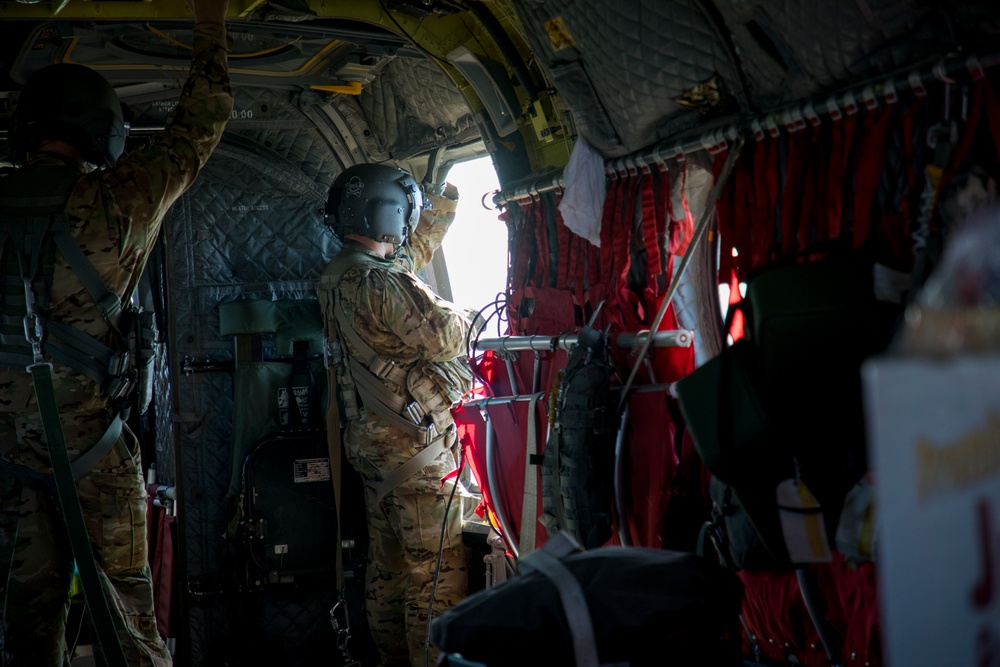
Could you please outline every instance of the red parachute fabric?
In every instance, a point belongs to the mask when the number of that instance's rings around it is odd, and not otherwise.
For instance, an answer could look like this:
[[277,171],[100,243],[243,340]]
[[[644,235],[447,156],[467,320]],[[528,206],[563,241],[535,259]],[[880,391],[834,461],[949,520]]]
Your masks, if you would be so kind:
[[[738,572],[744,586],[743,619],[765,658],[786,661],[793,654],[799,663],[811,667],[829,667],[829,661],[805,605],[794,572]],[[842,660],[846,663],[878,667],[884,663],[879,628],[878,593],[875,576],[875,565],[868,563],[855,567],[847,563],[841,554],[835,552],[832,563],[808,566],[816,584],[817,593],[825,608],[825,619],[836,635],[832,638],[840,650]],[[750,654],[751,645],[745,637],[744,650]]]
[[678,468],[679,461],[672,445],[677,428],[669,416],[668,397],[664,392],[639,392],[629,396],[629,412],[633,418],[629,420],[623,465],[625,516],[628,536],[632,545],[653,548],[662,548],[664,540],[664,521],[670,500],[670,489]]
[[147,531],[148,551],[153,585],[154,607],[158,632],[165,638],[173,637],[174,605],[175,557],[174,536],[176,517],[168,515],[165,508],[155,506],[153,502],[160,485],[153,484],[147,487]]

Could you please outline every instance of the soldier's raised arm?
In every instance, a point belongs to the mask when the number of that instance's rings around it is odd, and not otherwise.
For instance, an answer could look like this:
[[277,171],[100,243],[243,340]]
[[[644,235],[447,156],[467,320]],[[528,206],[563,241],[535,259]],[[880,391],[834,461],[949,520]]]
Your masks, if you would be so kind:
[[[224,23],[228,0],[190,0],[196,22],[193,29],[191,65],[176,106],[167,117],[164,129],[147,149],[132,151],[123,156],[114,167],[103,172],[84,186],[88,191],[74,193],[73,202],[79,202],[79,208],[68,212],[84,219],[92,214],[92,207],[106,208],[120,222],[122,238],[133,248],[146,249],[155,238],[158,226],[167,210],[192,184],[219,141],[233,109],[233,96],[229,78],[227,56],[229,42]],[[130,248],[122,247],[123,257]]]

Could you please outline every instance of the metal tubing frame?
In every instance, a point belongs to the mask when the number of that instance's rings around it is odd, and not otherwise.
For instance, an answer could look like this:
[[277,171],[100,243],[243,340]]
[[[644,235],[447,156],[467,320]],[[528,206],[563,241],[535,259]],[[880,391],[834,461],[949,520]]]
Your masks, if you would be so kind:
[[495,432],[490,418],[485,408],[491,404],[507,404],[519,401],[529,401],[538,396],[539,400],[543,399],[545,395],[531,394],[502,397],[489,397],[466,402],[463,406],[480,408],[486,423],[486,464],[487,486],[494,501],[493,511],[496,516],[505,539],[516,559],[519,552],[519,545],[514,539],[508,518],[503,508],[497,484],[495,456]]
[[[497,480],[495,454],[495,432],[490,418],[485,409],[490,404],[502,405],[520,401],[529,401],[538,396],[539,400],[544,399],[544,392],[539,392],[534,394],[485,398],[472,400],[465,403],[465,407],[480,408],[487,426],[486,441],[486,462],[487,484],[491,496],[495,501],[493,510],[508,545],[517,559],[520,546],[514,540],[508,518],[501,504]],[[616,438],[614,458],[614,504],[617,517],[619,538],[624,546],[632,546],[626,530],[623,473],[624,445],[626,428],[629,422],[629,409],[627,403],[623,409]],[[670,395],[672,384],[652,384],[637,386],[633,391],[640,393],[663,391]]]
[[[575,333],[567,333],[554,336],[535,335],[521,336],[510,336],[493,339],[481,339],[474,342],[473,346],[476,351],[490,350],[505,353],[509,352],[569,350],[578,344],[579,335]],[[690,347],[693,341],[694,333],[688,330],[668,330],[656,332],[653,336],[653,347]],[[622,332],[615,340],[615,344],[622,348],[633,348],[644,344],[649,336],[649,330],[634,332]]]
[[[1000,65],[1000,51],[982,56],[961,54],[944,58],[931,67],[913,69],[887,78],[874,80],[844,89],[840,92],[786,105],[751,119],[706,131],[695,139],[683,140],[685,133],[624,157],[605,161],[605,170],[608,175],[631,174],[654,165],[663,171],[667,171],[667,159],[683,163],[685,156],[702,150],[715,154],[726,150],[739,134],[749,128],[758,142],[768,135],[777,138],[782,133],[803,130],[809,124],[818,125],[824,115],[834,120],[858,112],[862,105],[874,108],[880,104],[880,96],[885,104],[897,102],[899,90],[922,90],[926,83],[935,80],[953,84],[952,78],[965,72],[977,77],[984,69]],[[493,197],[495,206],[503,207],[513,202],[529,199],[545,192],[564,189],[563,171],[538,175],[512,184]]]

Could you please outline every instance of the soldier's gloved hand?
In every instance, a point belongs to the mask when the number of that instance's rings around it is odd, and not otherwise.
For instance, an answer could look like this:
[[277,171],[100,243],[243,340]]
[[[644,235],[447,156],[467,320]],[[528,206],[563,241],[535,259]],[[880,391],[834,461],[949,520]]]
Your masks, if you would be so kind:
[[422,181],[421,188],[425,194],[439,196],[443,195],[447,182],[433,183],[426,181]]
[[228,8],[228,0],[189,0],[189,7],[193,14],[196,23],[209,23],[224,24]]
[[446,181],[446,182],[433,184],[425,182],[420,185],[426,197],[431,199],[440,198],[455,201],[459,200],[459,192],[456,185]]
[[468,314],[472,331],[474,337],[479,335],[486,327],[487,321],[482,315],[480,311],[469,309]]

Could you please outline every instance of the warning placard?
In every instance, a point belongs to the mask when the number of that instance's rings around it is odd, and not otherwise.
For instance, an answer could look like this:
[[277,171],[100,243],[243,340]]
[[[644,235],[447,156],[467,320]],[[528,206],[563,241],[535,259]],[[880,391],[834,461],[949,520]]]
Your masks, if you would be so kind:
[[294,483],[300,483],[330,481],[331,477],[329,458],[315,458],[311,459],[299,459],[294,461]]

